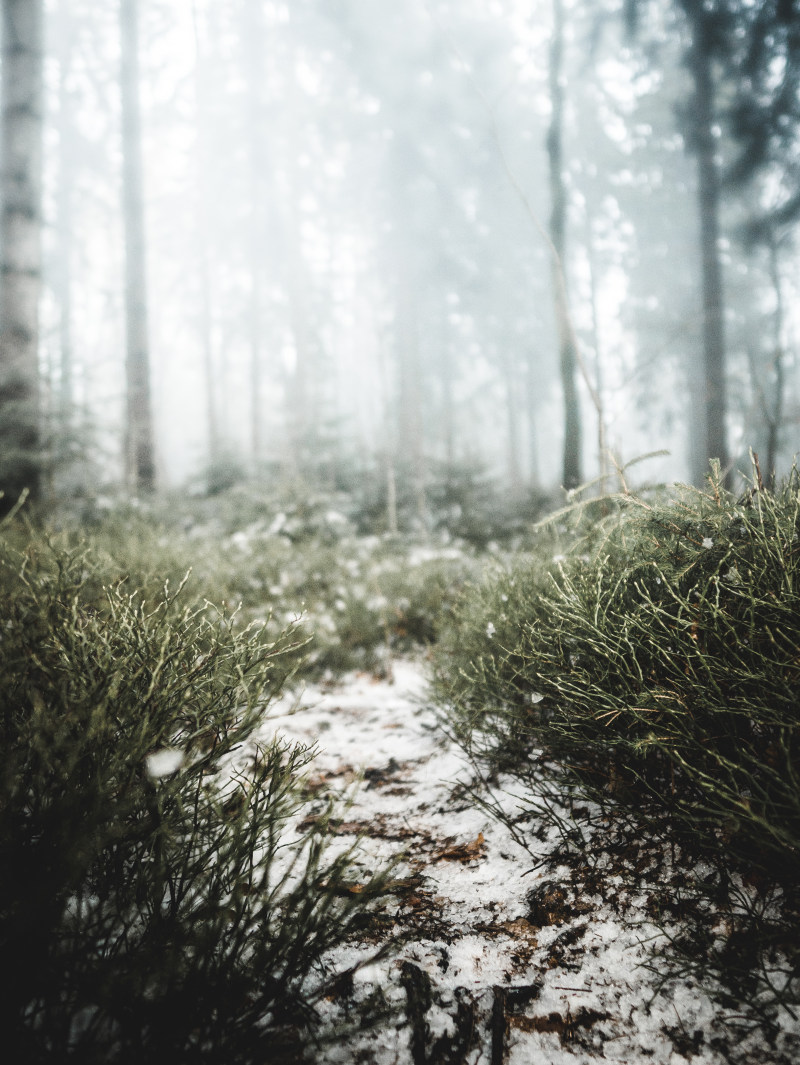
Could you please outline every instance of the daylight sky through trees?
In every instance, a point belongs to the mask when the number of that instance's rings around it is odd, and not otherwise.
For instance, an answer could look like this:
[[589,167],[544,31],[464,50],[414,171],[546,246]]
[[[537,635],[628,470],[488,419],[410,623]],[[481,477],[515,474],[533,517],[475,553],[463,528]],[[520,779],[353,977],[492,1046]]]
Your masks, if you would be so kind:
[[[369,3],[364,0],[138,0],[99,6],[84,0],[50,0],[45,6],[43,291],[39,332],[45,483],[56,492],[122,479],[147,488],[148,455],[131,460],[132,411],[144,409],[144,380],[129,351],[137,342],[149,362],[157,482],[175,484],[232,466],[336,476],[336,470],[378,467],[407,485],[424,511],[426,483],[444,468],[478,463],[519,490],[596,477],[603,445],[623,460],[666,447],[653,472],[665,477],[698,478],[712,449],[739,466],[752,446],[784,470],[794,453],[798,415],[795,213],[798,162],[796,77],[800,17],[791,2],[562,0]],[[130,126],[132,101],[138,103],[143,255],[137,263]],[[131,65],[130,10],[138,15],[138,77]],[[131,298],[135,271],[144,272],[143,296]]]

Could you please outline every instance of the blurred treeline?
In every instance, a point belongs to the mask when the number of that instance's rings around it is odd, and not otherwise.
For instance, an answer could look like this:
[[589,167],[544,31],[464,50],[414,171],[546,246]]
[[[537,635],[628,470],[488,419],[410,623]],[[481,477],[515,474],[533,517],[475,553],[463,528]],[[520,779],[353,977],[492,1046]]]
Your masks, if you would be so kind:
[[379,475],[387,489],[414,492],[422,515],[436,471],[462,465],[487,468],[517,489],[573,485],[605,471],[607,450],[627,457],[664,446],[672,452],[659,474],[699,480],[712,456],[734,470],[749,446],[760,451],[765,472],[789,464],[797,418],[795,226],[800,18],[792,0],[571,0],[366,3],[362,0],[127,0],[100,6],[84,0],[4,0],[3,301],[0,310],[2,476],[8,500],[22,488],[67,497],[122,479],[136,491],[193,480],[203,488],[254,471],[313,472],[335,484],[341,470]]

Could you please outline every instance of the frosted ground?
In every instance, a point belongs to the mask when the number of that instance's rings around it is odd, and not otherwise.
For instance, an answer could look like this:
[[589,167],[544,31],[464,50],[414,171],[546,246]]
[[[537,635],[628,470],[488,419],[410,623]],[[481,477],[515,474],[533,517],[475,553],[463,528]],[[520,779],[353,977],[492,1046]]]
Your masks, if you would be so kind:
[[[264,724],[261,739],[277,730],[289,738],[320,745],[309,784],[322,795],[332,790],[348,794],[351,802],[335,826],[343,846],[363,834],[363,865],[375,867],[400,849],[405,853],[387,909],[369,943],[353,943],[328,960],[344,970],[370,954],[383,941],[398,940],[396,953],[361,969],[322,1005],[323,1026],[359,1017],[359,1005],[380,1000],[392,1008],[391,1021],[312,1049],[311,1058],[322,1065],[363,1062],[378,1065],[465,1063],[472,1065],[578,1065],[599,1060],[629,1065],[723,1065],[787,1065],[800,1059],[800,1021],[785,1010],[770,1037],[746,1025],[747,1003],[715,1003],[707,983],[668,975],[653,952],[681,927],[654,921],[651,887],[681,878],[673,853],[650,854],[635,887],[602,857],[587,871],[558,863],[559,828],[530,816],[531,795],[505,793],[503,780],[494,789],[508,811],[520,813],[506,826],[464,795],[472,770],[461,751],[444,734],[427,699],[423,664],[410,660],[395,661],[386,680],[363,673],[286,694]],[[308,816],[324,811],[321,799]]]

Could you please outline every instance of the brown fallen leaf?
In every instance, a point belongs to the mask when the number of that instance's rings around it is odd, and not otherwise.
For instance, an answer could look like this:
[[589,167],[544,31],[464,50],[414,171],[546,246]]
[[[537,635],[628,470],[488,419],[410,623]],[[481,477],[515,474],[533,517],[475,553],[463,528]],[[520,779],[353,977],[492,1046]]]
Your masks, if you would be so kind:
[[445,860],[465,862],[481,858],[485,856],[485,841],[483,833],[481,831],[476,839],[468,843],[455,845],[444,849],[434,856],[434,860]]
[[324,881],[318,883],[318,887],[335,895],[340,896],[354,895],[363,893],[366,889],[366,885],[354,882],[333,882]]
[[498,931],[504,932],[514,938],[519,938],[532,940],[534,945],[537,943],[536,934],[537,930],[526,918],[518,918],[516,919],[498,923],[497,927]]
[[568,1043],[574,1038],[576,1030],[582,1028],[590,1028],[599,1021],[608,1019],[610,1014],[591,1009],[581,1008],[574,1014],[567,1008],[565,1018],[559,1012],[551,1012],[545,1016],[531,1017],[509,1015],[507,1021],[510,1028],[525,1032],[550,1033],[557,1033],[562,1044]]

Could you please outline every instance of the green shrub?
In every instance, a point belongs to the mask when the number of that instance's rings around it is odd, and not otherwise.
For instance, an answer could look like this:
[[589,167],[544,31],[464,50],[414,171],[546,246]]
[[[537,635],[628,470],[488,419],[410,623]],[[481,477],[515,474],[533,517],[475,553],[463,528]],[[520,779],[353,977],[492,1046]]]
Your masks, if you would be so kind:
[[157,601],[166,580],[176,586],[190,569],[192,585],[203,598],[236,612],[236,625],[241,626],[260,618],[275,639],[286,624],[297,625],[310,644],[287,654],[295,668],[306,674],[382,668],[387,650],[404,652],[434,641],[468,573],[475,568],[474,556],[446,542],[418,542],[409,538],[359,537],[339,510],[323,506],[323,499],[307,504],[302,512],[285,496],[269,503],[250,494],[241,512],[232,492],[216,501],[212,519],[207,500],[152,503],[142,507],[119,503],[93,515],[88,526],[62,516],[61,540],[73,550],[87,544],[99,565],[86,573],[82,594],[87,602],[104,603],[103,585],[121,580],[140,590],[147,604]]
[[[22,555],[0,543],[0,676],[0,736],[4,757],[0,788],[0,963],[3,1043],[14,1061],[140,1062],[153,1054],[158,1060],[243,1062],[296,1060],[313,1019],[314,1004],[340,974],[324,972],[323,955],[357,929],[384,885],[385,876],[358,874],[355,851],[327,852],[326,817],[300,831],[302,773],[313,751],[277,740],[256,745],[253,733],[291,666],[296,640],[291,629],[271,640],[262,629],[237,630],[229,617],[187,599],[182,586],[147,601],[124,583],[109,586],[100,600],[104,568],[91,553],[56,548],[35,535]],[[250,739],[248,762],[233,753]]]
[[706,493],[686,488],[664,503],[651,503],[627,497],[592,535],[592,547],[579,543],[564,561],[525,560],[489,577],[461,606],[458,622],[437,654],[435,684],[456,732],[494,764],[522,766],[532,745],[543,745],[574,773],[585,792],[635,810],[652,803],[679,819],[698,845],[734,856],[789,883],[800,871],[800,478],[795,470],[785,485],[773,493],[755,489],[739,500],[723,491],[717,476]]

